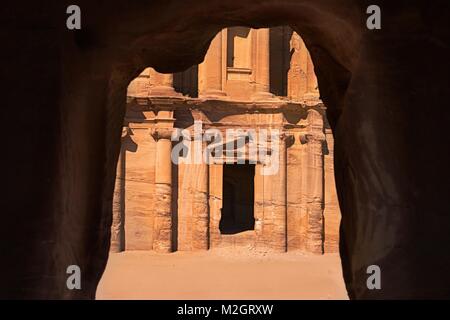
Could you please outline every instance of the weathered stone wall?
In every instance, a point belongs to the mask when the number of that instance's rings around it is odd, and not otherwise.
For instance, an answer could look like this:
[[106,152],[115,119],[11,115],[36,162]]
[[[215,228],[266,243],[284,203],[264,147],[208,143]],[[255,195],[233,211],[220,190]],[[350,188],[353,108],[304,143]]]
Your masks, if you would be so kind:
[[331,252],[338,252],[339,248],[339,230],[341,215],[337,197],[334,173],[334,141],[330,128],[325,128],[325,135],[326,139],[324,147],[324,171],[325,169],[324,178],[324,235],[325,239],[324,246],[324,250],[326,253]]
[[[207,145],[190,140],[183,142],[191,148],[186,158],[178,156],[178,164],[172,164],[172,180],[170,188],[164,194],[170,194],[171,208],[170,220],[172,243],[171,250],[191,251],[212,248],[246,248],[250,250],[283,252],[297,250],[314,253],[337,252],[338,230],[340,214],[336,196],[333,167],[333,140],[324,125],[321,103],[317,99],[313,108],[300,104],[283,111],[274,105],[268,111],[266,103],[259,103],[259,108],[266,108],[264,113],[243,111],[243,106],[225,99],[212,110],[209,101],[187,98],[177,108],[180,119],[169,120],[191,132],[191,140],[196,132],[189,119],[203,119],[207,128],[219,128],[225,135],[226,129],[255,130],[260,129],[277,128],[281,134],[278,144],[279,152],[279,170],[273,174],[263,175],[264,164],[258,162],[255,169],[254,184],[254,229],[236,234],[222,234],[219,229],[223,205],[223,167],[216,159],[211,165],[186,163],[194,158],[195,149]],[[154,236],[158,231],[155,227],[156,209],[160,209],[167,204],[155,199],[156,193],[155,167],[158,156],[155,138],[150,133],[157,130],[158,122],[165,119],[157,110],[158,106],[142,100],[139,107],[131,97],[126,119],[129,133],[123,143],[125,154],[125,172],[120,175],[125,183],[125,220],[125,250],[155,250]],[[157,103],[175,98],[156,98]],[[170,157],[166,156],[160,162],[171,162]],[[188,110],[191,105],[197,105],[195,112]],[[282,104],[285,102],[273,100],[271,104]],[[153,207],[150,201],[155,201],[158,205]],[[117,234],[115,224],[112,233]],[[269,141],[269,150],[273,147]],[[285,126],[293,127],[286,130]],[[112,250],[117,251],[113,245]]]
[[125,195],[125,250],[151,250],[153,243],[154,206],[155,186],[155,157],[156,145],[154,140],[150,133],[148,128],[135,128],[131,122],[132,134],[130,141],[127,141],[123,147],[126,151]]

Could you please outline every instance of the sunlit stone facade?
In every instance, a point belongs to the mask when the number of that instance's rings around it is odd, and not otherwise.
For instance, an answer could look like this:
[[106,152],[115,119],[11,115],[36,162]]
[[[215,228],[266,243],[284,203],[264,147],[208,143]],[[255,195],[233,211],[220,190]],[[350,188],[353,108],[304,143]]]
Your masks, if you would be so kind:
[[[127,110],[122,137],[122,148],[118,165],[113,207],[113,218],[111,250],[115,252],[126,250],[153,250],[161,252],[200,250],[228,247],[271,252],[300,251],[320,254],[337,251],[340,214],[336,196],[333,168],[333,138],[325,117],[325,108],[320,98],[312,61],[301,38],[288,27],[257,29],[235,27],[222,30],[212,41],[203,63],[178,74],[161,74],[149,68],[129,84],[127,99]],[[183,143],[189,146],[188,150],[210,150],[213,141],[204,138],[210,131],[222,135],[223,154],[215,154],[206,161],[189,161],[196,157],[193,152],[187,155],[173,150],[180,140],[172,141],[175,129],[184,130]],[[247,137],[241,150],[236,142],[242,132],[255,132],[259,140],[255,142]],[[278,137],[269,137],[263,144],[258,134],[275,132]],[[275,158],[278,170],[267,171]],[[238,153],[243,163],[238,163]],[[260,153],[270,158],[259,157]]]

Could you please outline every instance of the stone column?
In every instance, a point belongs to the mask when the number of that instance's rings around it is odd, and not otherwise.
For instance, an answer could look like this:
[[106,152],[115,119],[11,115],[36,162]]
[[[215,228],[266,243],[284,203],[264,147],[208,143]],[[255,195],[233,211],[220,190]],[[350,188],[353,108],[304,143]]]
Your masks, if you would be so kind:
[[[284,133],[282,133],[277,141],[279,145],[279,162],[278,171],[272,180],[272,187],[271,187],[273,206],[273,220],[272,235],[270,235],[273,249],[278,252],[285,252],[287,249],[287,144],[289,143],[291,136]],[[272,139],[271,144],[274,143]]]
[[219,246],[221,242],[221,234],[219,228],[221,218],[221,214],[223,191],[222,187],[223,173],[223,168],[222,164],[211,163],[209,167],[210,168],[209,203],[210,228],[209,230],[210,248],[213,248]]
[[124,223],[125,205],[125,177],[126,173],[125,160],[125,152],[126,154],[125,146],[123,146],[124,138],[127,136],[128,130],[125,126],[122,131],[121,144],[121,149],[119,155],[117,166],[116,177],[113,199],[113,211],[111,231],[111,237],[110,252],[119,252],[124,251],[125,237]]
[[297,250],[301,250],[304,243],[305,235],[302,235],[302,219],[307,215],[302,215],[302,208],[301,204],[302,198],[302,180],[303,176],[302,171],[302,157],[304,153],[300,142],[298,138],[298,132],[292,131],[291,134],[297,138],[292,140],[292,142],[287,150],[287,231],[287,241],[288,251]]
[[[193,250],[205,250],[209,249],[209,225],[210,221],[209,208],[209,164],[202,160],[202,163],[196,164],[192,164],[192,169],[195,174],[193,201],[193,208],[192,212],[193,216],[193,241],[192,246]],[[203,150],[206,146],[206,143],[203,143]]]
[[158,252],[172,252],[172,214],[171,210],[172,194],[172,165],[171,156],[172,144],[171,137],[173,128],[156,128],[152,130],[152,135],[156,141],[155,185],[155,217],[154,226],[153,249]]
[[323,122],[322,115],[314,110],[310,110],[308,115],[309,129],[307,134],[302,137],[303,143],[307,143],[307,206],[308,222],[306,240],[306,248],[310,253],[323,254],[323,239],[324,241],[323,228],[324,190],[323,182],[324,178],[323,155],[323,145],[325,138],[323,131]]
[[176,93],[173,87],[173,74],[166,74],[160,73],[155,70],[152,67],[149,71],[150,83],[149,96],[175,96],[180,94]]
[[256,60],[254,64],[255,80],[255,93],[252,99],[259,100],[269,99],[275,97],[270,92],[270,35],[270,28],[264,28],[255,30],[256,34]]
[[222,83],[222,69],[222,32],[219,32],[216,36],[212,41],[205,57],[204,62],[200,64],[198,68],[199,76],[199,95],[202,97],[222,97],[227,95],[223,90]]

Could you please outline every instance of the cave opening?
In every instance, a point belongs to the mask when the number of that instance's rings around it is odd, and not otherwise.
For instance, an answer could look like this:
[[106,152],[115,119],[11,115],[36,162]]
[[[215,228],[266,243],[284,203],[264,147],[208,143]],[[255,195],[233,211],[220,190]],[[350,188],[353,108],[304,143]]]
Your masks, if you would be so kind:
[[[126,130],[122,137],[122,151],[119,158],[127,166],[117,167],[116,188],[114,195],[113,220],[111,232],[111,260],[102,284],[117,288],[118,282],[113,275],[128,268],[120,266],[133,260],[133,255],[149,256],[163,263],[182,265],[178,254],[165,256],[159,253],[210,251],[205,257],[210,264],[216,257],[216,252],[248,255],[249,259],[255,253],[298,251],[323,253],[337,252],[339,214],[332,176],[332,157],[327,153],[318,155],[323,162],[309,156],[315,149],[301,138],[304,134],[325,135],[332,145],[331,131],[325,119],[312,59],[303,39],[288,25],[267,28],[233,27],[222,29],[213,39],[202,63],[174,73],[163,73],[149,66],[128,84],[126,98],[126,109],[123,125]],[[233,149],[235,156],[218,157],[219,152],[212,151],[216,158],[208,163],[196,163],[191,148],[195,149],[195,125],[200,122],[205,130],[213,130],[227,136],[222,146],[228,148],[228,142],[248,132],[258,132],[255,142],[259,161],[251,155],[250,141],[245,140],[245,149]],[[326,216],[328,224],[322,233],[323,227],[311,229],[310,224],[322,224],[325,219],[308,219],[308,214],[302,206],[303,196],[312,192],[317,179],[312,176],[317,171],[319,180],[326,173],[326,194],[318,194],[322,201],[328,200],[324,210],[317,213]],[[258,156],[278,154],[276,150],[284,150],[280,172],[267,173],[268,164]],[[173,162],[172,151],[178,146],[169,133],[180,130],[186,154],[181,161]],[[288,134],[290,143],[269,136],[266,146],[259,139],[267,130],[273,133],[279,130]],[[143,262],[133,261],[134,273],[142,269],[146,273],[155,267],[152,260]],[[101,298],[114,294],[110,287],[101,286],[99,293]],[[190,262],[183,265],[186,273],[195,272],[199,266]],[[320,230],[318,236],[307,236],[303,230]],[[247,163],[238,164],[236,158],[241,151]],[[231,279],[241,274],[239,269],[225,276]],[[129,142],[136,144],[135,151],[129,151]],[[149,290],[144,297],[150,297],[158,292]],[[182,281],[174,281],[172,286],[176,286]],[[148,288],[155,288],[149,281]],[[163,276],[157,270],[158,278]]]
[[254,229],[255,220],[254,215],[254,188],[255,164],[244,163],[246,164],[223,164],[223,196],[220,222],[219,227],[221,234],[235,234]]

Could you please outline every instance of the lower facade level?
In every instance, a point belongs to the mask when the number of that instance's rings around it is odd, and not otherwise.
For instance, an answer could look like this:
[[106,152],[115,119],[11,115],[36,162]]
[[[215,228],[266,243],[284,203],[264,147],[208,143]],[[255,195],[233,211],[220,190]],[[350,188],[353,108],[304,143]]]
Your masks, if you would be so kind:
[[338,234],[340,215],[335,188],[333,165],[333,138],[324,116],[324,106],[318,98],[296,103],[276,99],[251,103],[236,101],[215,101],[179,97],[161,99],[153,98],[129,99],[122,138],[122,148],[118,165],[114,197],[111,250],[116,252],[127,250],[155,250],[161,252],[204,250],[219,248],[237,248],[268,252],[302,251],[319,254],[338,251]]

